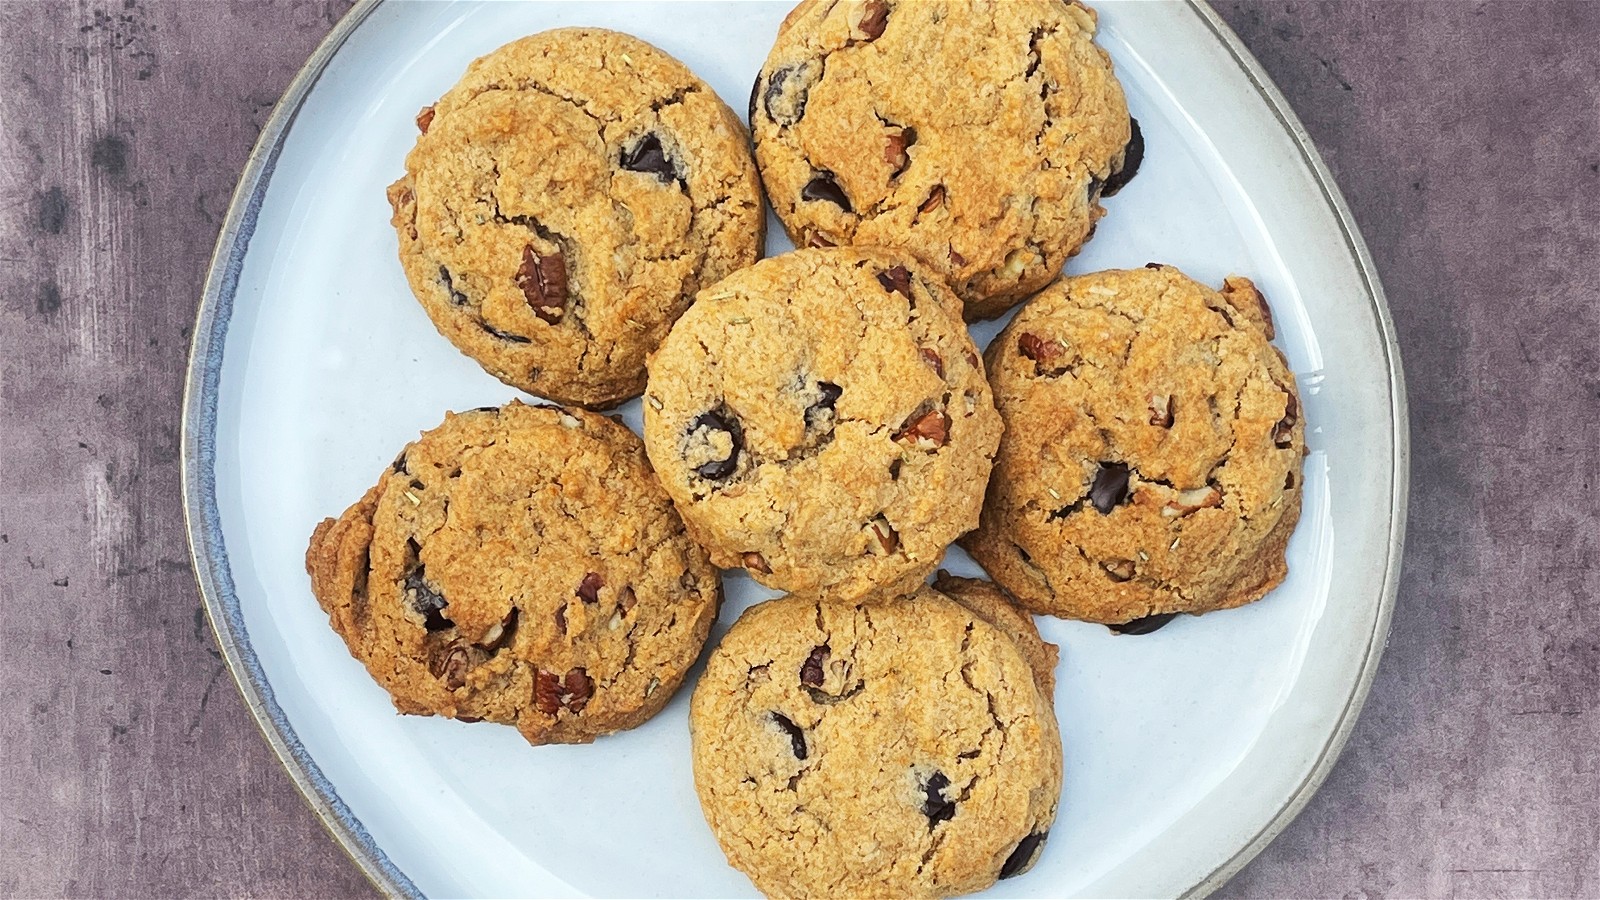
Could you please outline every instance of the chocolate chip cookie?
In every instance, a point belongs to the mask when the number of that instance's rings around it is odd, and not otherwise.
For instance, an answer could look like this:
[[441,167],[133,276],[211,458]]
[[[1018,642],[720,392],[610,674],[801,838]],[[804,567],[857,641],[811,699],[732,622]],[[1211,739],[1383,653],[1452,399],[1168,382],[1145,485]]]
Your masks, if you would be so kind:
[[581,743],[643,722],[663,707],[698,656],[721,601],[720,579],[702,550],[690,541],[669,500],[653,479],[639,439],[625,427],[595,413],[513,404],[455,415],[405,448],[375,486],[341,516],[318,524],[305,557],[315,595],[349,648],[404,713],[514,724],[531,743]]
[[474,62],[458,84],[416,118],[421,134],[406,160],[406,174],[388,189],[403,267],[411,287],[439,331],[496,377],[517,388],[564,402],[602,408],[639,394],[645,382],[644,361],[699,289],[756,260],[765,236],[758,180],[743,126],[711,89],[675,59],[635,37],[599,29],[575,28],[545,32],[515,41]]
[[[760,891],[775,897],[937,897],[975,891],[1025,871],[1039,858],[1055,815],[1061,787],[1062,750],[1050,693],[1018,640],[1054,663],[1054,647],[1040,640],[1028,617],[1014,611],[1000,624],[925,585],[903,600],[880,595],[853,601],[815,601],[788,596],[747,610],[714,651],[693,696],[690,715],[695,782],[706,819],[732,865],[746,873]],[[986,597],[994,589],[957,579],[951,589]]]
[[902,254],[848,247],[806,250],[763,261],[703,291],[651,359],[643,416],[646,445],[657,472],[695,539],[708,548],[717,566],[746,568],[762,584],[789,592],[847,598],[884,586],[909,587],[932,571],[954,537],[974,527],[1001,430],[979,356],[960,318],[959,303],[936,274]]
[[1154,265],[1139,270],[1101,272],[1063,280],[1032,299],[989,346],[986,358],[1006,432],[978,530],[962,543],[995,580],[1033,611],[1103,623],[1126,623],[1171,613],[1199,613],[1242,605],[1262,597],[1286,577],[1285,547],[1300,515],[1305,428],[1295,382],[1283,354],[1270,344],[1274,331],[1268,304],[1248,278],[1228,277],[1219,292],[1192,280],[1174,267]]
[[1103,210],[1099,202],[1131,179],[1143,155],[1143,143],[1107,54],[1093,43],[1097,17],[1082,4],[1048,0],[805,0],[786,18],[752,92],[749,115],[759,164],[771,203],[797,247],[868,243],[911,251],[954,287],[970,320],[994,317],[1048,283],[1091,234]]

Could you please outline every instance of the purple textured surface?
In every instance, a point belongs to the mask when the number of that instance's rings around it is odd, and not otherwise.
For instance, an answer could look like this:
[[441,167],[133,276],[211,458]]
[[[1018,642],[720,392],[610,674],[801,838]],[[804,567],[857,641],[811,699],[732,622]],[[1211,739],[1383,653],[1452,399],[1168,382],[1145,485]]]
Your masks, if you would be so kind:
[[[1222,892],[1227,896],[1600,896],[1600,435],[1600,4],[1222,4],[1218,7],[1287,95],[1339,180],[1377,260],[1396,319],[1411,391],[1414,468],[1406,565],[1389,649],[1345,755],[1301,817]],[[0,670],[0,896],[371,895],[371,889],[318,824],[261,739],[216,655],[188,566],[179,496],[179,401],[190,327],[206,263],[235,180],[275,98],[346,5],[342,3],[0,4],[0,605],[8,625]]]

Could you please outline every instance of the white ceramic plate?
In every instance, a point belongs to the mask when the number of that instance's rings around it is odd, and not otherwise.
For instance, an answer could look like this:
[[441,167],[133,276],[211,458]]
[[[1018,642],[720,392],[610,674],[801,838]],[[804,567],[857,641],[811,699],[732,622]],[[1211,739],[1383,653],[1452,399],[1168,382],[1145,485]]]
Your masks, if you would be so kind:
[[[400,446],[453,410],[502,403],[516,396],[437,335],[403,281],[384,195],[414,137],[413,114],[455,82],[470,60],[519,35],[579,23],[627,30],[675,54],[740,111],[788,3],[450,5],[365,2],[336,27],[281,101],[242,180],[220,239],[197,325],[185,412],[185,492],[196,570],[224,653],[265,734],[323,820],[365,871],[390,893],[448,896],[587,895],[714,897],[752,894],[750,882],[726,864],[698,809],[690,777],[686,689],[651,723],[586,747],[529,747],[512,728],[399,715],[333,633],[311,595],[301,559],[312,525],[358,498]],[[1072,272],[1166,261],[1213,285],[1232,271],[1252,276],[1273,302],[1280,344],[1299,379],[1310,429],[1303,518],[1289,548],[1290,578],[1262,602],[1234,611],[1178,620],[1154,635],[1116,637],[1103,627],[1041,618],[1042,631],[1063,649],[1056,696],[1067,760],[1062,808],[1043,859],[1031,874],[996,886],[994,896],[1146,896],[1203,893],[1220,884],[1281,829],[1322,781],[1358,711],[1383,644],[1398,573],[1407,477],[1404,389],[1382,292],[1340,197],[1291,112],[1229,30],[1201,5],[1101,3],[1101,44],[1112,54],[1149,148],[1141,174],[1117,198]],[[743,608],[769,594],[736,574],[714,641]],[[966,575],[979,571],[956,549],[946,565]],[[774,222],[768,255],[790,249]],[[1001,322],[974,329],[983,343]],[[622,411],[638,427],[637,400]]]

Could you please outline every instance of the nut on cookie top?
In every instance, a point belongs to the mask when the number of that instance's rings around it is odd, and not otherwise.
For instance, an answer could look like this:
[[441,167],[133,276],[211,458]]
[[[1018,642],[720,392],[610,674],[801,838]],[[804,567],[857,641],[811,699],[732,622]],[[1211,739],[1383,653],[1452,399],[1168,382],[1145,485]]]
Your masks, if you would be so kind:
[[678,515],[652,477],[639,440],[627,428],[596,413],[516,404],[453,415],[406,447],[369,492],[341,516],[318,525],[305,557],[314,593],[338,633],[402,712],[514,724],[531,743],[579,742],[639,724],[663,707],[698,656],[721,600],[720,579],[702,550],[688,539]]
[[1098,202],[1132,175],[1142,151],[1109,56],[1094,43],[1096,16],[1080,4],[1048,0],[805,0],[786,19],[752,91],[749,116],[767,196],[797,247],[854,244],[893,246],[919,255],[955,288],[969,320],[993,317],[1046,285],[1089,237],[1102,210]]
[[763,261],[703,291],[652,358],[644,406],[645,443],[660,478],[694,534],[721,567],[743,567],[758,581],[776,589],[841,597],[858,596],[883,585],[914,583],[932,571],[954,538],[974,526],[1001,429],[978,354],[959,316],[959,304],[938,276],[904,255],[869,248],[845,247],[801,251]]
[[[924,585],[907,598],[881,595],[845,602],[786,597],[748,609],[713,652],[692,698],[690,718],[696,788],[708,823],[732,865],[749,875],[758,889],[773,897],[937,897],[975,891],[1026,871],[1042,853],[1061,792],[1061,745],[1051,697],[1040,690],[1028,660],[1008,631]],[[1015,625],[1054,661],[1054,647],[1039,640],[1030,620],[1020,616]]]
[[765,223],[759,185],[743,125],[708,86],[666,53],[630,36],[597,28],[547,31],[512,42],[472,63],[458,84],[416,118],[420,133],[403,175],[388,191],[407,281],[441,332],[488,371],[515,387],[565,402],[605,408],[637,394],[644,384],[644,360],[699,289],[758,258]]
[[1229,277],[1219,292],[1194,281],[1173,267],[1153,265],[1142,269],[1103,272],[1064,279],[1032,299],[990,345],[986,355],[999,409],[1007,427],[979,529],[962,543],[997,581],[1033,611],[1106,623],[1123,623],[1162,613],[1208,611],[1257,600],[1286,577],[1285,546],[1299,516],[1305,429],[1295,381],[1281,352],[1269,343],[1274,328],[1266,300],[1247,278]]

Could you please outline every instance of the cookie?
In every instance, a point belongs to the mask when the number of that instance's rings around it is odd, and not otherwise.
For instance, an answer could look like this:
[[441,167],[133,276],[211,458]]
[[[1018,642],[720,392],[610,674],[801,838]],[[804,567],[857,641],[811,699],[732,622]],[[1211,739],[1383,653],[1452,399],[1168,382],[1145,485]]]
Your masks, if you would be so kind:
[[710,88],[671,56],[631,36],[601,29],[552,30],[515,41],[474,62],[458,84],[416,118],[421,134],[406,160],[406,174],[387,189],[403,267],[411,288],[441,334],[506,384],[566,403],[603,408],[637,395],[644,387],[644,361],[699,289],[758,259],[765,235],[759,183],[742,124]]
[[[1050,693],[1042,688],[1024,650],[1006,630],[932,588],[920,587],[911,597],[824,601],[785,597],[747,610],[713,652],[694,692],[690,715],[695,784],[707,822],[730,862],[772,897],[937,897],[975,891],[1025,871],[1039,858],[1055,815],[1061,787],[1062,750]],[[1024,640],[1047,650],[1025,615],[1014,614]]]
[[1296,385],[1283,354],[1270,344],[1274,329],[1266,300],[1247,278],[1229,277],[1219,292],[1192,280],[1174,267],[1153,265],[1144,269],[1102,272],[1063,280],[1031,300],[989,346],[986,358],[1006,432],[978,530],[962,544],[999,584],[1032,611],[1109,624],[1139,622],[1125,631],[1142,632],[1163,622],[1149,617],[1236,607],[1260,598],[1286,577],[1285,547],[1299,517],[1305,437]]
[[1089,237],[1103,210],[1099,202],[1133,177],[1144,150],[1108,55],[1094,43],[1096,15],[1080,4],[1049,0],[986,2],[929,0],[805,0],[789,14],[753,87],[749,113],[758,162],[771,204],[797,247],[860,244],[894,247],[914,253],[955,288],[969,320],[994,317],[1046,285]]
[[847,598],[889,585],[908,589],[935,568],[949,543],[975,525],[1001,430],[979,356],[959,316],[959,303],[936,275],[903,256],[867,248],[810,249],[763,261],[701,292],[651,360],[644,412],[644,439],[657,473],[693,535],[720,567],[744,567],[760,583],[788,592]]
[[663,707],[698,656],[722,600],[719,576],[692,540],[653,477],[638,438],[624,426],[592,412],[513,404],[453,415],[406,447],[374,487],[342,515],[317,525],[305,558],[314,594],[349,649],[404,713],[513,724],[532,744],[579,743],[642,723]]

